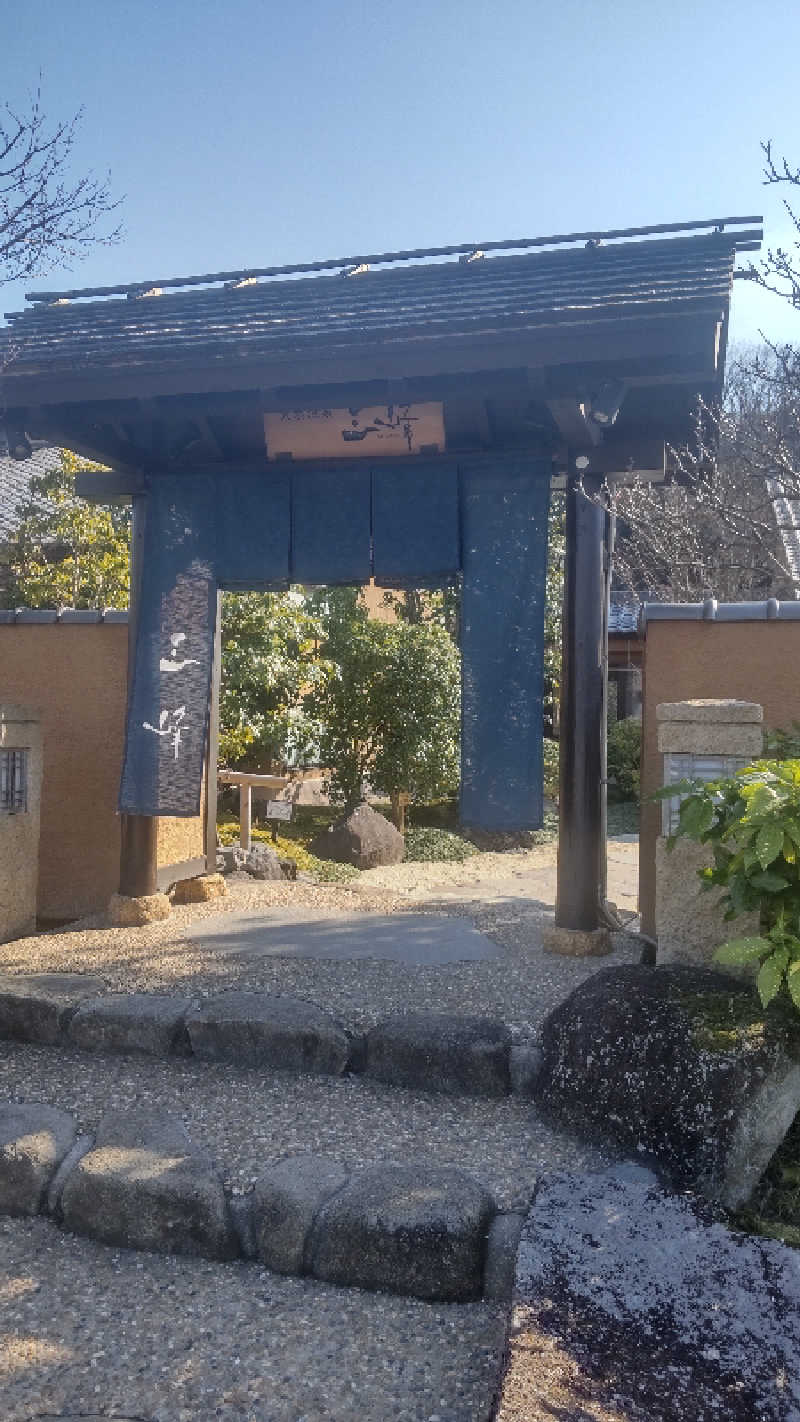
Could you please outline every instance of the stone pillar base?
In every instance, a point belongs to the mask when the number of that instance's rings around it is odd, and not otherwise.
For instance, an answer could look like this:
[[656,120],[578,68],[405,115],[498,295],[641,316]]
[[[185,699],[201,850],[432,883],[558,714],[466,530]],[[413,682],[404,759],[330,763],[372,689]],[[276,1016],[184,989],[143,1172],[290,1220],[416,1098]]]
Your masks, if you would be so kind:
[[112,896],[108,911],[110,925],[119,927],[140,926],[168,918],[171,912],[170,899],[164,894],[158,893],[153,895],[132,897],[116,894]]
[[220,874],[215,873],[191,878],[179,881],[175,884],[172,899],[173,904],[180,905],[205,902],[226,896],[228,891],[224,877]]
[[603,956],[611,953],[612,949],[609,930],[605,926],[589,931],[577,930],[555,926],[544,930],[543,941],[544,952],[565,956],[583,957],[592,956]]

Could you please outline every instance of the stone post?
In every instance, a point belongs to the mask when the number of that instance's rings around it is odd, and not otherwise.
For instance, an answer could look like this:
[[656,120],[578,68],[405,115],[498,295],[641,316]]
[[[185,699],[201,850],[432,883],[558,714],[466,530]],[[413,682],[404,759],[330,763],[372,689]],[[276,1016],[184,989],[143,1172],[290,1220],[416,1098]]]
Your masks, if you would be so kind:
[[[759,932],[757,915],[747,915],[726,923],[718,906],[721,893],[704,889],[696,871],[714,862],[709,848],[681,838],[669,852],[666,837],[677,821],[677,800],[663,802],[662,833],[656,844],[656,928],[658,961],[710,965],[715,949],[726,939]],[[690,778],[710,781],[730,775],[763,754],[763,708],[757,703],[730,699],[705,699],[659,704],[656,709],[659,751],[663,756],[663,784]]]
[[16,705],[0,704],[0,942],[21,937],[34,932],[36,927],[42,762],[42,739],[38,713]]

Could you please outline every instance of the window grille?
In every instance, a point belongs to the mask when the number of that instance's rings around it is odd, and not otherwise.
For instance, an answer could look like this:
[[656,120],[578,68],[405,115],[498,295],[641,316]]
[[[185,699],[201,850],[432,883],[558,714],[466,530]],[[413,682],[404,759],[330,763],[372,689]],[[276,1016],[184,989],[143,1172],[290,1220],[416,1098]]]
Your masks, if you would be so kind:
[[28,773],[28,749],[0,749],[0,813],[13,814],[27,811]]
[[[686,779],[708,782],[730,777],[739,770],[752,763],[752,758],[733,755],[706,755],[670,752],[664,755],[664,784],[668,785]],[[684,795],[662,801],[662,833],[665,837],[675,832],[678,825],[680,808]]]

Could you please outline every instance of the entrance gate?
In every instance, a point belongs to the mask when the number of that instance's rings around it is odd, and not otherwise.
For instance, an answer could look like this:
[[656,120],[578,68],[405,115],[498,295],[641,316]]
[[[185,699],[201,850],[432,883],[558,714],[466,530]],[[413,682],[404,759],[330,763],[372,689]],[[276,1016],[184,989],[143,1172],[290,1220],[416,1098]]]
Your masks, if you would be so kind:
[[[604,666],[607,551],[604,513],[589,497],[605,477],[665,477],[665,443],[680,446],[692,438],[697,397],[713,403],[721,393],[735,254],[760,245],[759,217],[725,219],[377,255],[93,289],[31,293],[0,348],[9,449],[24,460],[35,438],[62,445],[110,467],[79,481],[86,498],[132,498],[136,517],[132,622],[137,627],[129,691],[127,747],[120,802],[124,815],[120,889],[131,895],[155,889],[154,815],[196,813],[206,731],[218,587],[378,580],[412,584],[461,573],[464,591],[463,816],[469,823],[502,829],[536,825],[540,819],[542,610],[548,488],[553,480],[568,493],[562,678],[558,926],[591,931],[602,917],[604,849]],[[334,447],[304,429],[320,416],[337,434]]]

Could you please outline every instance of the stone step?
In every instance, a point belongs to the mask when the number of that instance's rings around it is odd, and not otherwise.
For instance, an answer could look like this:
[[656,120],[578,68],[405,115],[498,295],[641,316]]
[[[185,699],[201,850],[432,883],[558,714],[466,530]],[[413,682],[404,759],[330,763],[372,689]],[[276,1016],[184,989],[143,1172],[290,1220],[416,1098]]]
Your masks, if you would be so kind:
[[0,976],[0,1039],[76,1046],[90,1052],[138,1054],[166,1058],[178,1055],[252,1068],[329,1074],[360,1073],[388,1084],[443,1093],[503,1097],[513,1090],[531,1095],[540,1056],[535,1042],[512,1043],[512,1033],[504,1023],[490,1018],[439,1013],[407,1013],[379,1023],[365,1034],[344,1025],[315,1004],[289,995],[230,991],[206,998],[148,993],[108,993],[101,979],[65,974]]
[[0,1042],[0,1210],[62,1218],[65,1227],[112,1245],[194,1254],[219,1260],[243,1255],[276,1269],[331,1282],[450,1300],[507,1296],[517,1226],[542,1170],[555,1163],[584,1166],[607,1158],[563,1140],[541,1123],[531,1103],[521,1098],[447,1097],[392,1087],[363,1076],[292,1075],[182,1057],[100,1056],[73,1048]]
[[0,1106],[0,1213],[15,1215],[47,1214],[66,1229],[107,1245],[226,1261],[243,1256],[282,1274],[310,1275],[319,1281],[447,1302],[509,1297],[523,1214],[500,1213],[490,1192],[467,1172],[438,1164],[382,1165],[354,1172],[334,1157],[304,1154],[287,1157],[262,1173],[251,1193],[232,1202],[213,1160],[195,1145],[180,1119],[148,1108],[106,1114],[93,1135],[79,1139],[77,1123],[66,1113],[42,1104]]

